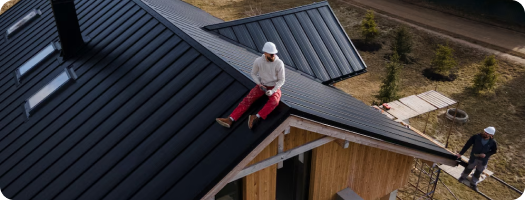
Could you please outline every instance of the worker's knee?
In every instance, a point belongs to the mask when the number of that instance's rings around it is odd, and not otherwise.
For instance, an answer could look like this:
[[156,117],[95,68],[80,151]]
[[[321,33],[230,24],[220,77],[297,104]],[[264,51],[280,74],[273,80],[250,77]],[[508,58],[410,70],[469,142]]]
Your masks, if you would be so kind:
[[478,178],[478,180],[480,176],[483,171],[477,170],[476,169],[473,175],[473,177]]

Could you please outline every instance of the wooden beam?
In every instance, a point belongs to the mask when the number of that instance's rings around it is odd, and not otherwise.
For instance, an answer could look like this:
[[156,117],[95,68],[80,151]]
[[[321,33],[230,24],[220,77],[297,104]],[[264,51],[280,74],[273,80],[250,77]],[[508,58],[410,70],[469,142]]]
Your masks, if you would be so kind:
[[267,146],[276,138],[285,131],[286,128],[289,128],[290,124],[291,118],[288,118],[280,125],[268,136],[251,152],[231,171],[204,196],[201,200],[208,200],[213,197],[227,184],[232,181],[233,178],[261,152]]
[[344,149],[348,148],[349,146],[349,142],[350,141],[346,140],[337,139],[336,142],[337,143]]
[[[282,134],[280,134],[278,138],[278,154],[283,152],[284,150],[284,133]],[[278,169],[281,169],[283,167],[283,163],[282,161],[278,163]]]
[[290,133],[290,127],[287,127],[284,132],[285,135]]
[[277,154],[277,155],[264,160],[249,166],[245,168],[235,176],[236,177],[230,180],[234,181],[243,177],[251,174],[270,166],[293,157],[310,150],[318,147],[335,140],[335,138],[331,137],[323,137],[323,138],[315,140],[304,145],[297,147],[285,152]]
[[447,165],[452,166],[456,166],[456,161],[451,159],[444,158],[440,156],[412,149],[402,146],[366,136],[358,133],[345,130],[324,124],[300,117],[296,116],[290,116],[290,126],[313,132],[344,140],[347,140],[352,142],[385,150],[405,155],[411,156],[417,158]]

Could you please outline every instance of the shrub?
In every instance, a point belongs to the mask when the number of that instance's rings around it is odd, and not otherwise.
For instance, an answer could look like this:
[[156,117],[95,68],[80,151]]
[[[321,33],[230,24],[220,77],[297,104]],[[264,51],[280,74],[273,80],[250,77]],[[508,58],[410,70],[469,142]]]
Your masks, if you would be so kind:
[[365,16],[365,17],[361,23],[361,32],[364,38],[365,38],[365,42],[368,43],[372,42],[378,35],[379,34],[376,23],[374,17],[374,13],[372,10],[368,10]]
[[405,27],[401,27],[396,30],[391,47],[391,51],[396,51],[400,58],[402,60],[406,62],[408,61],[408,54],[411,53],[412,47],[412,41],[411,36],[407,29]]
[[431,67],[434,72],[437,73],[447,76],[452,68],[456,66],[456,62],[452,56],[453,52],[453,51],[450,47],[442,45],[438,45],[438,47],[435,52],[435,56],[431,62]]
[[390,57],[390,61],[387,65],[386,67],[387,71],[387,76],[383,79],[381,87],[379,93],[376,97],[380,100],[381,103],[385,103],[390,102],[398,98],[397,91],[398,93],[399,88],[399,84],[400,80],[399,75],[401,68],[400,57],[394,50],[394,54]]
[[498,75],[496,71],[498,67],[498,63],[494,55],[493,55],[486,57],[482,64],[478,66],[478,72],[475,76],[473,82],[473,88],[478,92],[482,90],[490,90],[494,88],[498,77]]

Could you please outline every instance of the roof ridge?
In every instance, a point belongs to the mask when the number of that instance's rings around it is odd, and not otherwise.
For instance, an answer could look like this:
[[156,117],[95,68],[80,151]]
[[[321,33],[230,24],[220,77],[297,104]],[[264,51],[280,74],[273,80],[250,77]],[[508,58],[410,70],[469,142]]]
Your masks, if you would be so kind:
[[226,27],[249,23],[251,22],[258,21],[279,16],[286,15],[294,13],[303,11],[317,8],[327,6],[330,4],[326,1],[320,1],[322,2],[318,2],[310,4],[292,8],[273,12],[255,16],[244,18],[226,22],[215,24],[209,25],[202,27],[208,30],[214,30]]

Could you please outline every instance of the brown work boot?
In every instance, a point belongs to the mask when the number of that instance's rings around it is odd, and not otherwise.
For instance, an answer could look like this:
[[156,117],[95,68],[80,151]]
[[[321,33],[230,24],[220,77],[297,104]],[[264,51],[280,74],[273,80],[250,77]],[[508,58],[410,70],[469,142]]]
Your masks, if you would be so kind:
[[255,115],[250,115],[248,121],[248,125],[249,129],[251,129],[261,120]]
[[227,128],[230,128],[231,124],[232,126],[233,121],[228,117],[226,118],[216,118],[216,121],[221,125]]

